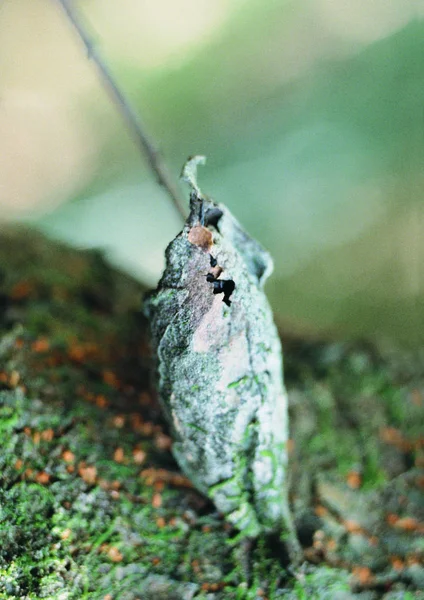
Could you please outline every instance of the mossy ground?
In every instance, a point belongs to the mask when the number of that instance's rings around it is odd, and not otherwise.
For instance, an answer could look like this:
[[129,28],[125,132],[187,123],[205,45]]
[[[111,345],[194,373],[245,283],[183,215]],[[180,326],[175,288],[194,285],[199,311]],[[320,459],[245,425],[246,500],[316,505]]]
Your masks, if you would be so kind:
[[238,540],[236,533],[179,472],[170,452],[170,440],[149,384],[149,355],[145,323],[139,312],[143,291],[138,284],[108,267],[98,252],[76,252],[23,231],[0,236],[0,599],[25,598],[130,600],[151,598],[228,600],[328,598],[422,598],[423,576],[424,494],[422,419],[424,377],[421,369],[399,355],[384,359],[368,346],[290,342],[285,345],[287,379],[290,390],[293,446],[291,455],[292,501],[307,562],[294,573],[283,563],[277,547],[261,539],[254,547]]

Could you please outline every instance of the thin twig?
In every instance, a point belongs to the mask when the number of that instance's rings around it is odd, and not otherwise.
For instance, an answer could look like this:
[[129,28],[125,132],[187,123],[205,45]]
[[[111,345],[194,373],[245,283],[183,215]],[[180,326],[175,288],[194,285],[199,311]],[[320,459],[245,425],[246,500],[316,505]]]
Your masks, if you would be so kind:
[[104,86],[121,113],[126,122],[132,136],[146,158],[159,183],[166,189],[175,207],[185,221],[186,216],[183,203],[176,186],[172,180],[158,151],[145,131],[139,116],[119,88],[106,63],[96,49],[88,33],[73,9],[69,0],[56,0],[62,8],[78,34],[87,51],[89,57],[93,60]]

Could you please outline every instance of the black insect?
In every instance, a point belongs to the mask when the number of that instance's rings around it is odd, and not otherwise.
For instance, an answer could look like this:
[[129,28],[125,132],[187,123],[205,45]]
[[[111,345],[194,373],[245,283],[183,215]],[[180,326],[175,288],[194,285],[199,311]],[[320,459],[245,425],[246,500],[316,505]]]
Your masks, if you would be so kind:
[[215,278],[213,274],[210,273],[206,275],[206,279],[208,282],[213,284],[213,294],[218,294],[223,293],[224,295],[223,301],[227,306],[231,305],[230,297],[233,292],[235,288],[235,282],[232,280],[222,280]]

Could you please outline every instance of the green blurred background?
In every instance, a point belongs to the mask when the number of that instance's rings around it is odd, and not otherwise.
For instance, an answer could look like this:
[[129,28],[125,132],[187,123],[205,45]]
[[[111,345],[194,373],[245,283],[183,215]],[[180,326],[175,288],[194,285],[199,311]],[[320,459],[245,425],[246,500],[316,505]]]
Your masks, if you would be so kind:
[[[188,155],[202,153],[209,158],[199,177],[203,191],[228,205],[244,226],[272,252],[276,270],[266,288],[280,325],[288,331],[310,335],[355,336],[420,345],[424,331],[424,208],[422,199],[424,146],[424,0],[109,0],[82,0],[74,2],[94,41],[163,154],[175,179]],[[118,112],[106,94],[87,55],[55,0],[3,0],[0,4],[0,227],[11,221],[23,222],[80,247],[104,247],[111,261],[153,287],[161,274],[164,248],[182,226],[177,213],[139,155]]]

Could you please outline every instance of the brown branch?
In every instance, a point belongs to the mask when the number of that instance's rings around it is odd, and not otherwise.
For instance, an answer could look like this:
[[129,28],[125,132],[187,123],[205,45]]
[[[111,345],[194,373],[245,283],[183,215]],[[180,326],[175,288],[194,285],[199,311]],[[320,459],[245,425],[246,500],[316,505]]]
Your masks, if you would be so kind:
[[129,130],[137,145],[147,159],[151,169],[156,176],[157,180],[167,191],[175,207],[185,221],[185,209],[178,190],[169,173],[158,151],[150,138],[147,134],[139,116],[121,91],[103,58],[96,49],[88,33],[68,0],[56,0],[65,13],[69,21],[75,29],[86,49],[89,57],[93,60],[101,80],[110,96],[125,120]]

